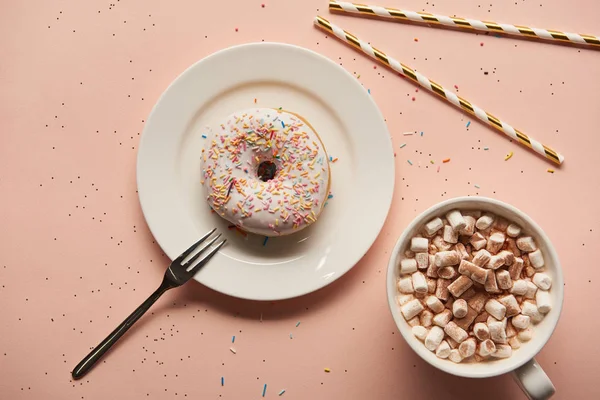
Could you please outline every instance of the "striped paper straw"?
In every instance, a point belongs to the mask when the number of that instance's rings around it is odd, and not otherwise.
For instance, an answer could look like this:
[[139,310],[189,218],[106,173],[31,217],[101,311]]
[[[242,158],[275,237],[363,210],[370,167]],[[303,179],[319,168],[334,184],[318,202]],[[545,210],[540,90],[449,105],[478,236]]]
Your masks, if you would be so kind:
[[494,22],[484,21],[439,15],[421,12],[402,10],[373,5],[366,5],[347,2],[330,1],[329,6],[329,10],[392,19],[398,21],[409,21],[417,23],[440,25],[470,30],[482,31],[496,33],[500,33],[525,37],[543,40],[547,40],[551,43],[561,42],[575,44],[590,45],[600,49],[600,39],[595,36],[535,28],[517,25],[505,24],[501,24]]
[[366,42],[359,39],[352,34],[331,23],[327,20],[321,17],[317,16],[314,22],[316,26],[334,35],[338,38],[366,54],[376,60],[426,89],[436,94],[456,106],[473,115],[485,123],[495,128],[511,138],[526,146],[555,163],[560,164],[564,161],[564,157],[549,147],[526,135],[505,122],[468,101],[462,98],[409,67],[390,57],[383,52],[372,46]]

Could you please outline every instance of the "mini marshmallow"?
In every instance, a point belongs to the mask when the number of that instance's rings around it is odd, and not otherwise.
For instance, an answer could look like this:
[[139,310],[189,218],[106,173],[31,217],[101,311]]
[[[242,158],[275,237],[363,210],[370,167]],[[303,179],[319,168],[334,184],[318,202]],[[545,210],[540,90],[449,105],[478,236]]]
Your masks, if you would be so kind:
[[513,264],[515,260],[515,258],[514,254],[510,251],[506,250],[503,250],[499,252],[498,255],[503,257],[504,261],[504,265],[505,265],[509,266]]
[[454,318],[453,322],[457,325],[464,330],[468,331],[470,327],[473,322],[478,315],[478,313],[474,310],[470,308],[468,308],[467,314],[465,317],[461,318]]
[[528,289],[527,281],[523,280],[517,280],[513,282],[513,287],[509,290],[512,294],[521,296],[526,294]]
[[459,254],[455,251],[441,251],[435,254],[435,265],[439,267],[451,266],[459,264],[461,260]]
[[438,277],[445,279],[451,280],[455,278],[458,274],[455,268],[454,268],[450,266],[447,267],[439,268],[437,272],[438,273]]
[[484,285],[485,290],[489,293],[499,293],[501,292],[498,287],[495,273],[488,273],[486,281]]
[[448,358],[452,349],[451,349],[449,345],[446,341],[442,341],[435,351],[436,356],[439,358],[443,359]]
[[441,327],[445,327],[448,323],[452,317],[452,313],[450,310],[446,309],[445,310],[438,314],[437,314],[433,317],[433,321],[434,325]]
[[494,215],[489,213],[486,213],[476,220],[476,228],[480,230],[485,230],[489,229],[494,221],[495,217]]
[[454,297],[458,297],[462,294],[469,288],[473,285],[473,281],[469,278],[463,275],[461,275],[448,286],[448,290]]
[[430,261],[432,261],[431,257],[430,256],[429,264],[428,268],[426,272],[427,276],[432,278],[436,278],[438,277],[438,273],[439,267],[434,264],[436,263]]
[[463,299],[459,299],[454,302],[452,307],[453,315],[458,318],[462,318],[466,316],[468,309],[467,301]]
[[401,306],[407,303],[415,298],[412,294],[401,294],[397,296],[397,301],[400,306]]
[[509,222],[505,219],[501,217],[498,217],[494,222],[491,227],[495,230],[502,231],[506,231],[507,228],[509,224]]
[[427,310],[423,310],[419,316],[420,318],[420,325],[427,328],[433,325],[433,314],[431,311]]
[[512,347],[506,344],[496,345],[496,351],[490,355],[493,357],[496,358],[509,358],[512,354]]
[[526,281],[527,287],[527,291],[524,296],[524,297],[528,299],[534,299],[535,297],[536,291],[537,293],[538,288],[534,283],[530,281]]
[[486,266],[486,268],[495,270],[499,268],[504,265],[505,261],[504,257],[500,255],[492,255],[489,262]]
[[428,329],[422,326],[414,326],[413,328],[412,326],[412,331],[413,335],[419,339],[419,340],[424,341],[428,333]]
[[434,296],[428,296],[425,301],[427,306],[436,314],[442,312],[445,308],[444,304],[436,297]]
[[472,280],[481,284],[485,284],[486,278],[487,280],[487,275],[488,271],[470,262],[462,259],[458,269],[459,273],[471,278]]
[[441,279],[441,278],[437,280],[437,285],[435,295],[438,298],[444,301],[447,301],[450,296],[450,294],[447,288],[450,283],[452,283],[448,280],[444,279]]
[[415,259],[411,258],[406,258],[401,260],[400,265],[400,273],[403,274],[408,274],[417,271],[417,263]]
[[512,324],[511,321],[508,321],[506,328],[506,334],[509,339],[516,336],[518,332],[517,331]]
[[505,244],[506,248],[508,251],[512,252],[515,257],[521,257],[521,252],[518,248],[516,242],[516,240],[510,237],[509,236],[506,240]]
[[413,258],[415,255],[415,253],[410,250],[406,250],[404,253],[405,258]]
[[513,223],[509,224],[506,230],[507,235],[510,237],[515,238],[519,236],[521,232],[521,227]]
[[498,320],[502,320],[505,317],[506,313],[506,308],[503,304],[498,301],[494,299],[489,299],[491,300],[488,300],[485,306],[485,310],[492,316]]
[[517,337],[516,336],[511,338],[510,338],[508,343],[513,350],[519,349],[521,347],[521,343]]
[[523,237],[519,238],[516,240],[517,246],[521,251],[528,252],[532,252],[536,250],[537,250],[537,246],[535,242],[532,237],[526,236],[528,237]]
[[429,254],[426,252],[422,252],[420,253],[416,253],[415,256],[415,260],[417,264],[417,268],[423,270],[423,269],[427,269],[429,265]]
[[482,311],[484,308],[489,296],[486,292],[477,292],[472,298],[467,300],[468,306],[473,309],[478,313]]
[[488,326],[484,323],[476,323],[473,328],[473,332],[475,336],[478,340],[482,341],[486,340],[490,338],[490,334]]
[[444,332],[458,343],[462,343],[464,341],[468,338],[468,333],[454,322],[450,321],[451,322],[448,322],[444,328]]
[[531,320],[530,317],[525,315],[520,314],[515,316],[511,319],[511,321],[512,325],[516,328],[520,330],[523,330],[528,328]]
[[408,321],[408,324],[412,327],[420,325],[420,320],[418,316],[415,317]]
[[433,238],[433,244],[439,252],[440,251],[447,251],[451,249],[452,245],[452,244],[446,242],[442,237],[443,236],[437,236]]
[[499,232],[494,232],[488,239],[487,241],[486,250],[490,252],[491,254],[495,254],[498,253],[504,244],[505,239],[505,235],[503,233]]
[[460,354],[459,350],[455,349],[452,349],[448,358],[451,361],[455,363],[460,363],[462,360],[463,359],[461,355]]
[[480,218],[482,214],[483,213],[479,210],[463,210],[462,212],[463,216],[470,216],[476,219]]
[[490,355],[496,351],[496,347],[493,341],[489,339],[485,340],[479,344],[479,349],[478,354],[483,357],[486,357]]
[[480,234],[482,233],[476,232],[471,237],[469,241],[469,242],[473,247],[475,250],[479,250],[485,247],[486,247],[487,241],[483,235]]
[[520,278],[524,263],[522,258],[516,257],[512,265],[508,269],[510,276],[512,280],[517,280]]
[[412,275],[412,282],[414,290],[417,293],[426,293],[428,292],[428,288],[427,281],[424,274],[420,272],[414,272]]
[[410,294],[414,293],[414,290],[411,277],[406,277],[398,280],[397,287],[399,292],[402,293],[406,294]]
[[532,302],[528,301],[523,301],[522,306],[521,314],[528,316],[532,319],[531,320],[534,324],[540,322],[544,317],[544,315],[540,313],[538,308],[537,305]]
[[433,326],[429,331],[426,337],[424,342],[427,349],[431,351],[435,351],[442,341],[444,337],[444,333],[443,329],[437,326]]
[[448,243],[456,244],[458,241],[458,235],[459,237],[458,231],[454,231],[454,230],[450,225],[446,225],[444,226],[443,235],[443,240]]
[[498,286],[500,289],[507,290],[512,288],[513,284],[510,274],[507,270],[500,270],[496,271],[496,278]]
[[413,318],[419,314],[420,312],[424,310],[424,306],[422,304],[418,299],[414,299],[401,307],[401,311],[403,315],[407,321]]
[[474,355],[476,350],[477,344],[476,340],[473,338],[468,338],[459,345],[459,350],[461,357],[466,358],[470,357]]
[[419,237],[414,237],[411,239],[411,243],[410,250],[416,253],[424,252],[428,252],[429,242],[427,238]]
[[470,236],[474,234],[475,230],[476,219],[474,217],[470,216],[464,216],[464,219],[466,223],[466,226],[459,231],[460,235],[466,236]]
[[537,269],[544,267],[544,261],[543,256],[541,252],[542,251],[538,249],[528,254],[530,255],[529,256],[529,260],[532,266]]
[[521,310],[517,301],[514,295],[508,295],[498,299],[498,300],[501,304],[505,306],[506,310],[506,315],[507,317],[511,317],[515,316],[519,314]]
[[455,247],[455,251],[457,251],[461,260],[467,260],[471,258],[470,255],[465,246],[463,243],[457,243]]
[[473,258],[472,263],[480,267],[484,267],[489,263],[491,259],[491,254],[487,251],[488,250],[482,249],[477,252]]
[[460,211],[456,210],[452,210],[446,214],[446,218],[454,231],[460,231],[460,230],[465,228],[466,226],[466,222]]
[[443,222],[441,218],[437,217],[427,223],[424,227],[425,232],[428,236],[432,236],[443,227]]
[[437,285],[437,280],[432,278],[427,277],[426,280],[427,280],[428,292],[428,293],[433,294],[435,293]]
[[551,297],[549,292],[544,290],[538,290],[536,293],[536,304],[538,308],[538,311],[543,314],[547,314],[552,308],[552,302]]
[[492,322],[488,324],[491,340],[495,343],[506,344],[508,340],[506,334],[503,322]]
[[548,275],[544,273],[535,273],[537,274],[533,275],[532,282],[539,288],[543,290],[549,290],[552,284],[552,278]]
[[533,335],[533,330],[530,328],[528,328],[518,333],[517,338],[522,342],[526,342],[532,339]]

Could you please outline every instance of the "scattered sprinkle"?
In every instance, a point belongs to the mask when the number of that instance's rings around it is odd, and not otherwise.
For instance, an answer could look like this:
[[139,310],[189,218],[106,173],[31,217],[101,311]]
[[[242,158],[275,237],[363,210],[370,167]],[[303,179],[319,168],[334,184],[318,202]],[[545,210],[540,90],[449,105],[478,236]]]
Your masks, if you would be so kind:
[[459,89],[458,84],[457,86],[455,83],[454,88],[458,90]]
[[262,395],[262,397],[265,397],[266,392],[267,388],[267,384],[264,384]]
[[332,161],[332,163],[336,163],[334,162],[338,161],[338,158],[334,158]]
[[485,151],[489,150],[489,147],[484,147],[483,150],[485,150]]
[[265,8],[265,4],[264,3],[260,5],[262,6],[260,7]]
[[449,158],[446,159],[445,160],[444,158],[443,163],[447,163],[451,161],[451,159]]
[[358,73],[357,79],[360,79],[361,75],[359,74]]
[[293,340],[293,335],[291,332],[289,335],[291,340],[292,338]]
[[235,336],[236,335],[232,336],[232,343],[236,342],[235,341]]
[[235,28],[235,32],[238,32],[238,28]]
[[224,386],[224,377],[221,377],[221,386]]
[[285,124],[282,120],[281,122],[282,128],[285,128]]
[[438,166],[437,171],[438,174],[440,171],[440,166]]
[[234,354],[236,354],[237,353],[235,349],[232,347],[231,346],[230,351]]
[[471,121],[468,121],[466,125],[467,129],[470,125],[471,123]]
[[494,36],[498,38],[499,38],[503,37],[499,34],[495,34]]
[[433,160],[430,160],[431,165],[432,164],[435,164]]
[[330,194],[328,195],[328,199],[330,199],[334,197],[332,196],[334,195]]
[[400,145],[400,148],[404,148],[406,145],[406,143],[404,143]]
[[480,46],[484,46],[484,43],[482,42],[480,42]]
[[505,160],[506,161],[510,159],[513,155],[513,154],[512,150],[510,153],[506,155]]
[[331,369],[329,368],[324,368],[324,370],[326,373],[330,373],[331,371]]
[[257,101],[257,98],[254,98],[254,102],[256,105]]
[[412,101],[416,101],[416,97],[412,97],[411,101],[412,99]]
[[265,236],[265,238],[263,242],[263,246],[266,246],[267,242],[269,238],[268,236]]
[[301,323],[299,320],[296,325],[297,328]]
[[420,133],[421,138],[423,136],[424,134],[424,133],[422,130]]
[[412,135],[415,133],[413,132],[404,132],[403,135],[408,136],[408,135]]
[[419,40],[419,39],[415,37],[414,40],[416,42],[420,41]]
[[547,172],[549,173],[553,173],[556,172],[552,169],[548,169]]
[[368,93],[371,94],[371,90],[369,89],[368,88]]
[[377,69],[377,65],[375,65],[374,64],[373,69]]
[[417,89],[416,87],[415,92],[417,92],[418,94],[419,90],[418,87]]
[[206,139],[207,137],[207,136],[203,134],[202,137],[202,138]]
[[476,184],[473,186],[478,189],[480,189],[480,186]]
[[329,158],[329,161],[332,161],[333,159],[331,155]]
[[413,164],[411,160],[407,160],[407,161],[410,165],[414,165]]
[[284,394],[285,392],[285,390],[281,390],[278,394],[280,396]]

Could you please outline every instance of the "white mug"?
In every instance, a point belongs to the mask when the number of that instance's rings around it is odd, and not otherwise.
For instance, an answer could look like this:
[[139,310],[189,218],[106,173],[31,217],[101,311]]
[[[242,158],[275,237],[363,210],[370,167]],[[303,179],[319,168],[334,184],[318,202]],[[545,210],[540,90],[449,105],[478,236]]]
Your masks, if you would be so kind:
[[[423,212],[410,223],[398,240],[389,261],[387,275],[387,292],[390,309],[397,326],[405,340],[418,355],[433,366],[454,375],[473,378],[484,378],[512,372],[517,382],[529,398],[535,400],[549,399],[555,392],[553,384],[534,358],[551,336],[558,322],[562,307],[564,291],[562,270],[555,250],[546,234],[531,218],[516,208],[500,201],[483,197],[459,197],[442,202]],[[442,217],[452,209],[489,211],[521,226],[523,232],[534,238],[544,257],[546,273],[552,277],[553,282],[550,291],[552,299],[552,309],[539,324],[533,326],[533,338],[528,342],[522,343],[521,347],[513,352],[511,357],[476,363],[454,363],[450,360],[438,358],[434,353],[426,349],[423,343],[412,334],[411,328],[402,315],[396,300],[398,294],[397,281],[399,274],[396,261],[410,246],[410,240],[427,222],[436,217]]]

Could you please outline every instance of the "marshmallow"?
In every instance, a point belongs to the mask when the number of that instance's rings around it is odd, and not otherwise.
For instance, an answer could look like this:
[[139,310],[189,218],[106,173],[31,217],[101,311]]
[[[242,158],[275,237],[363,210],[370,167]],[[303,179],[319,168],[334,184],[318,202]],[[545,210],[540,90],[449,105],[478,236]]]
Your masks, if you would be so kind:
[[[497,271],[496,272],[496,278],[498,286],[501,289],[507,290],[512,288],[513,285],[512,280],[508,271],[504,270],[499,270]],[[492,273],[492,271],[489,272]]]
[[514,254],[510,251],[506,250],[503,250],[499,252],[498,255],[503,257],[504,261],[504,265],[505,265],[509,266],[513,264],[515,260],[515,258]]
[[517,331],[514,327],[510,321],[508,321],[506,329],[506,334],[509,339],[516,336],[518,332]]
[[475,336],[478,340],[482,341],[486,340],[490,338],[490,334],[488,326],[484,323],[476,323],[473,328],[473,332]]
[[518,248],[516,242],[516,240],[510,237],[506,239],[506,246],[507,250],[513,253],[515,257],[521,257],[521,252]]
[[476,228],[480,230],[486,230],[491,227],[491,226],[494,221],[495,217],[494,215],[489,213],[485,213],[484,215],[477,219],[476,224]]
[[462,318],[466,316],[468,309],[467,301],[463,299],[458,299],[453,303],[452,312],[453,310],[453,315],[458,318]]
[[490,355],[495,358],[509,358],[512,354],[512,347],[509,345],[505,344],[501,344],[501,345],[496,346],[496,351]]
[[426,252],[420,252],[415,254],[415,260],[417,264],[417,268],[420,269],[427,269],[429,265],[429,254]]
[[405,304],[401,307],[401,311],[406,320],[409,320],[413,318],[419,314],[420,312],[424,310],[424,306],[422,304],[418,299],[415,299]]
[[[525,265],[524,270],[525,271],[523,271],[526,277],[531,278],[536,272],[535,268],[532,267],[529,262],[529,265]],[[528,258],[525,259],[528,260]]]
[[512,325],[516,328],[520,330],[523,330],[528,328],[530,324],[530,317],[525,315],[520,314],[515,316],[511,319],[511,321]]
[[448,290],[454,297],[458,297],[462,294],[469,288],[473,285],[473,281],[469,278],[463,275],[461,275],[448,286]]
[[437,281],[437,285],[435,295],[438,298],[444,301],[448,300],[450,296],[449,292],[447,288],[450,283],[450,281],[445,279],[438,279]]
[[459,254],[455,251],[441,251],[435,254],[435,265],[439,267],[451,266],[456,265],[460,263],[460,258]]
[[522,342],[526,342],[532,339],[533,335],[533,332],[531,328],[526,328],[526,329],[518,333],[517,338]]
[[504,257],[500,255],[492,255],[489,262],[486,266],[486,268],[491,269],[497,269],[504,265],[505,261]]
[[405,258],[412,258],[416,255],[415,254],[413,251],[409,250],[405,250],[404,254]]
[[537,269],[544,267],[544,261],[543,256],[540,249],[538,249],[528,254],[530,255],[529,256],[529,260],[532,266]]
[[457,251],[461,260],[467,260],[471,258],[470,255],[465,246],[463,243],[457,243],[455,247],[455,251]]
[[434,296],[428,296],[425,301],[427,306],[436,314],[442,312],[445,308],[444,304],[436,297]]
[[423,310],[420,315],[420,325],[427,328],[433,325],[433,314],[431,311],[427,310]]
[[536,304],[538,308],[538,311],[543,314],[547,314],[552,308],[552,302],[551,297],[549,292],[544,290],[538,290],[536,293]]
[[514,295],[508,295],[498,299],[498,300],[501,304],[505,306],[506,310],[506,316],[508,317],[512,317],[518,315],[521,311],[518,303]]
[[414,326],[413,328],[412,326],[412,331],[413,335],[419,339],[419,340],[424,341],[428,333],[428,331],[425,327],[421,326]]
[[464,216],[464,221],[465,219],[466,224],[464,228],[460,229],[459,234],[465,236],[470,236],[474,234],[475,230],[476,219],[474,217],[470,216]]
[[427,294],[426,292],[415,292],[414,295],[417,299],[422,300],[424,300]]
[[460,355],[464,358],[466,358],[474,355],[476,350],[477,344],[476,340],[473,338],[468,338],[459,345],[459,349]]
[[516,280],[520,278],[524,263],[522,258],[516,257],[512,265],[508,269],[510,276],[512,280]]
[[508,342],[511,347],[511,348],[515,350],[520,348],[521,346],[521,344],[518,338],[516,336],[511,338],[510,338]]
[[439,268],[437,272],[438,273],[438,277],[445,279],[451,280],[455,278],[458,274],[455,268],[454,268],[450,266],[447,267]]
[[493,341],[489,339],[485,340],[479,344],[479,349],[478,354],[483,357],[486,357],[490,355],[496,351],[496,347]]
[[429,247],[429,242],[427,238],[419,237],[413,237],[411,240],[411,245],[410,250],[416,253],[427,252]]
[[428,292],[428,293],[433,294],[435,293],[437,285],[437,280],[432,278],[427,277],[426,280],[427,280]]
[[411,258],[406,258],[401,260],[400,265],[400,273],[403,274],[408,274],[417,271],[417,263],[415,259]]
[[513,282],[513,287],[509,290],[512,294],[521,296],[526,294],[528,289],[527,281],[525,280],[517,280]]
[[502,320],[505,317],[506,313],[506,308],[503,304],[498,301],[494,299],[489,299],[491,300],[488,300],[485,306],[485,310],[492,316],[498,320]]
[[425,232],[428,236],[432,236],[443,227],[443,221],[438,217],[437,217],[427,223],[424,227]]
[[452,349],[448,358],[451,361],[455,363],[459,363],[462,361],[462,357],[460,354],[459,350],[455,349]]
[[537,287],[534,283],[530,281],[526,281],[527,287],[527,291],[524,296],[525,298],[530,299],[534,299],[538,288]]
[[452,245],[452,244],[446,242],[442,237],[443,236],[435,236],[433,240],[433,245],[436,247],[437,251],[447,251],[451,249]]
[[456,244],[458,241],[458,235],[459,237],[458,231],[454,231],[454,230],[450,225],[446,225],[444,226],[443,235],[443,240],[448,243]]
[[446,309],[445,310],[438,314],[437,314],[433,317],[433,321],[434,325],[441,327],[445,327],[448,323],[452,317],[452,313],[450,310]]
[[544,273],[537,273],[533,276],[532,280],[535,285],[539,288],[543,290],[549,290],[552,284],[552,278],[548,275]]
[[488,324],[488,328],[490,333],[490,337],[493,342],[502,344],[506,344],[508,340],[506,334],[505,328],[503,322],[492,322]]
[[446,341],[442,341],[435,351],[436,356],[439,358],[443,359],[448,358],[452,349],[451,349],[449,345]]
[[479,250],[485,247],[487,243],[487,241],[483,235],[480,234],[482,233],[476,232],[471,237],[469,241],[469,242],[473,247],[474,249]]
[[521,227],[513,223],[512,223],[510,224],[509,224],[506,230],[507,235],[510,237],[515,238],[519,236],[521,232]]
[[499,293],[501,292],[498,287],[496,279],[496,275],[494,273],[490,272],[491,273],[488,273],[486,281],[484,285],[485,290],[489,293]]
[[470,216],[476,219],[480,218],[482,214],[483,213],[479,210],[463,210],[462,212],[463,216]]
[[464,330],[468,330],[471,325],[475,319],[478,315],[478,313],[474,310],[470,308],[468,308],[467,314],[465,317],[461,318],[454,318],[453,322],[457,325]]
[[420,325],[420,320],[418,316],[416,316],[408,321],[408,324],[412,327]]
[[429,331],[426,337],[424,342],[427,349],[431,351],[435,351],[442,341],[444,337],[444,332],[441,328],[437,326],[433,326]]
[[429,265],[427,270],[426,272],[427,276],[432,278],[436,278],[438,277],[438,273],[439,267],[434,264],[436,263],[432,262],[432,258],[430,257],[429,261]]
[[501,249],[504,244],[505,239],[505,235],[501,232],[494,232],[488,239],[487,241],[486,250],[493,254],[496,254]]
[[420,272],[414,272],[412,275],[412,282],[414,290],[417,293],[426,293],[428,292],[428,288],[427,281],[424,274]]
[[498,217],[494,222],[491,227],[495,230],[502,231],[506,231],[507,227],[508,229],[509,222],[505,219],[501,217]]
[[444,332],[458,343],[462,343],[464,341],[468,338],[468,333],[454,322],[450,321],[451,322],[448,322],[444,328]]
[[406,277],[398,280],[397,286],[400,293],[409,294],[415,293],[414,292],[414,290],[411,277]]
[[522,308],[521,313],[522,314],[531,318],[531,320],[534,324],[540,322],[544,317],[544,315],[540,313],[538,308],[537,305],[532,302],[528,301],[524,301],[522,304]]
[[466,226],[466,222],[460,211],[456,210],[452,210],[446,214],[446,218],[454,231],[460,231],[460,230],[465,228]]
[[487,280],[487,275],[488,271],[466,260],[462,260],[459,266],[458,271],[459,273],[471,278],[472,280],[481,284],[485,284],[486,278]]
[[467,300],[468,306],[473,309],[478,313],[482,311],[484,308],[489,296],[486,292],[477,292],[473,297]]
[[521,251],[528,252],[532,252],[536,250],[537,250],[537,246],[535,242],[532,237],[526,236],[528,237],[521,237],[516,240],[517,246]]
[[477,252],[473,258],[472,263],[480,267],[484,267],[489,263],[491,259],[491,255],[487,250],[483,249],[482,249]]
[[407,303],[415,298],[412,294],[401,294],[397,296],[397,298],[398,304],[401,306]]

